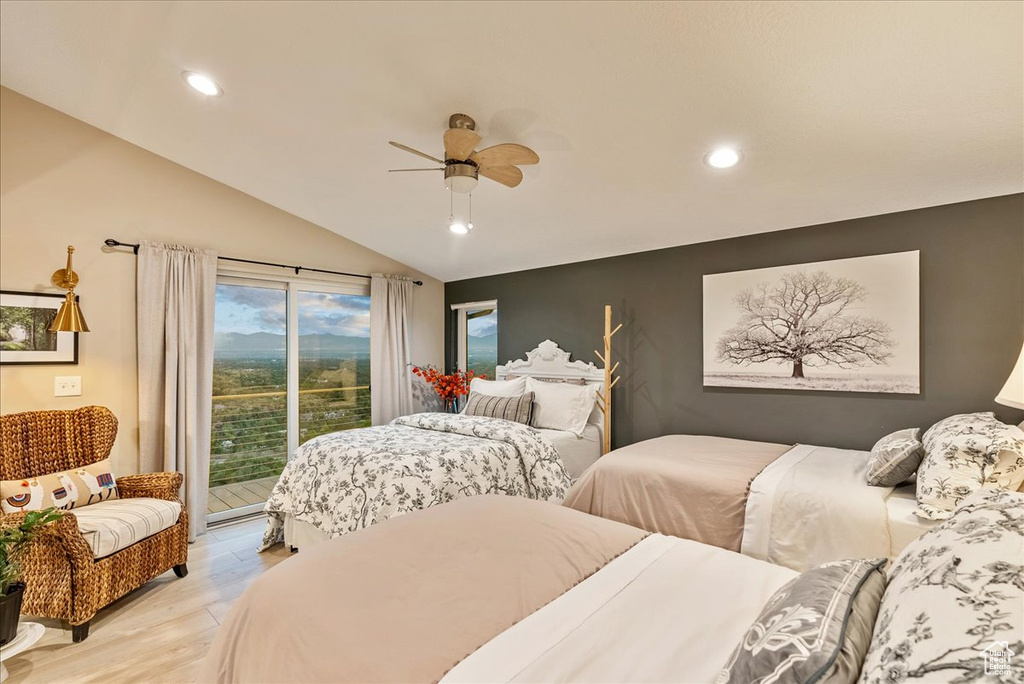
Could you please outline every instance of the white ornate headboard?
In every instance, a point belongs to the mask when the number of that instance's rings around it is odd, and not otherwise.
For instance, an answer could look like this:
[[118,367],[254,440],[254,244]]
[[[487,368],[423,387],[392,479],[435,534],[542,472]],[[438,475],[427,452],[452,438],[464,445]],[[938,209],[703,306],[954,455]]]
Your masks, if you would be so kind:
[[[593,363],[588,363],[580,360],[570,361],[570,353],[559,348],[558,344],[551,340],[544,340],[533,350],[526,353],[526,359],[512,360],[503,365],[498,365],[495,371],[496,379],[503,380],[509,375],[568,380],[583,380],[588,384],[604,383],[605,378],[604,369],[598,367]],[[603,432],[605,428],[602,414],[595,408],[591,421],[595,423]]]

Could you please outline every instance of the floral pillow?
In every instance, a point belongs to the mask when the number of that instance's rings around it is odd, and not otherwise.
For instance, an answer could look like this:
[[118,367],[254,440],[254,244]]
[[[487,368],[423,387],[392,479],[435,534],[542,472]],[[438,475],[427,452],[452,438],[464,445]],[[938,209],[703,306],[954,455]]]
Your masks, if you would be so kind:
[[[970,496],[951,518],[936,526],[906,547],[893,564],[861,675],[860,684],[954,682],[1019,683],[1024,681],[1024,494],[996,489],[983,489]],[[1016,654],[1006,667],[1005,656],[1010,650]]]
[[90,504],[118,498],[116,482],[111,470],[109,458],[77,469],[34,477],[4,481],[0,481],[0,511],[7,513],[44,509],[52,507],[68,510]]
[[872,448],[867,475],[867,483],[872,486],[884,486],[895,487],[907,481],[916,471],[924,455],[923,444],[918,440],[919,428],[911,428],[892,433],[882,438]]
[[1024,433],[1018,427],[1002,423],[995,418],[993,413],[959,414],[942,420],[927,431],[923,439],[925,455],[918,470],[917,485],[917,515],[925,519],[936,520],[948,518],[959,504],[977,489],[986,488],[1018,489],[1024,481]]

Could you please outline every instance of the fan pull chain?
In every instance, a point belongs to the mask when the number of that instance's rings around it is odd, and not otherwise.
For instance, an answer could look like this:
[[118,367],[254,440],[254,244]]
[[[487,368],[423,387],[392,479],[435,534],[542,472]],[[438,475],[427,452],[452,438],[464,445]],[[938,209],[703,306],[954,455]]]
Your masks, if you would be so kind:
[[467,227],[470,231],[473,229],[472,216],[472,193],[469,193],[469,206],[468,221]]

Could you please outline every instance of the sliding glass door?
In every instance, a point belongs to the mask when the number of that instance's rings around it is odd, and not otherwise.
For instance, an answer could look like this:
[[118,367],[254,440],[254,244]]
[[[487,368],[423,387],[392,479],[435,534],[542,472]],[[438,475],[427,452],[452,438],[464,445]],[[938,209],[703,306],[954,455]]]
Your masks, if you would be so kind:
[[298,414],[299,441],[303,442],[323,434],[344,429],[370,426],[370,399],[369,296],[307,291],[299,291],[298,296]]
[[230,517],[237,512],[247,512],[265,502],[287,459],[287,290],[285,284],[233,281],[218,282],[216,297],[210,474],[208,512],[210,521]]
[[217,290],[208,521],[212,522],[260,512],[288,458],[301,443],[325,433],[370,425],[369,332],[369,297],[362,288],[338,287],[294,281],[274,281],[221,277]]

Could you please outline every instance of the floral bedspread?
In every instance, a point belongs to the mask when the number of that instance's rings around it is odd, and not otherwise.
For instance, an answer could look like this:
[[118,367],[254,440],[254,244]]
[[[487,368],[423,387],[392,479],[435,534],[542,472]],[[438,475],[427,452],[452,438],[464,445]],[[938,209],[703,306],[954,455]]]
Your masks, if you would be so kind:
[[499,419],[439,413],[422,413],[395,419],[389,425],[337,432],[317,437],[302,445],[285,468],[265,507],[269,518],[260,551],[283,540],[284,515],[289,513],[334,538],[395,516],[469,496],[495,493],[561,502],[571,483],[554,446],[532,427]]

